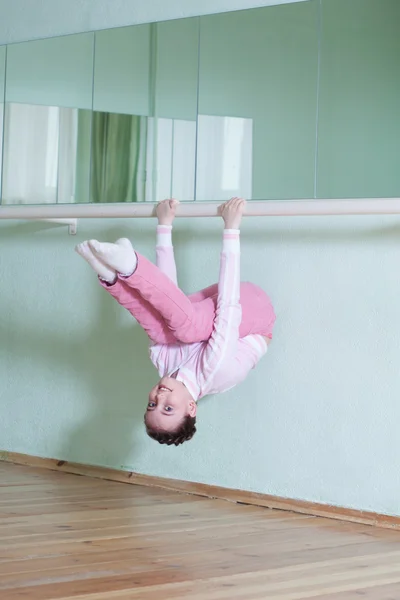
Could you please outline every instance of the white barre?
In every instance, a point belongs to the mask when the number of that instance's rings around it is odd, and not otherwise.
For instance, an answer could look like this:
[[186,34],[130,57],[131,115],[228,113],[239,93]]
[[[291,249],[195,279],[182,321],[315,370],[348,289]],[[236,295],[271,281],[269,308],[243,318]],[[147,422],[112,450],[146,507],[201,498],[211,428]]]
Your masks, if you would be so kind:
[[[245,215],[254,217],[269,216],[317,216],[340,215],[379,215],[400,214],[400,198],[362,198],[364,199],[294,200],[285,201],[271,200],[248,201]],[[0,205],[0,219],[29,220],[74,219],[86,218],[90,219],[105,218],[154,218],[156,203],[142,203],[83,204],[25,205]],[[218,209],[221,202],[209,202],[197,201],[195,202],[181,202],[177,209],[177,217],[215,217],[219,214]]]

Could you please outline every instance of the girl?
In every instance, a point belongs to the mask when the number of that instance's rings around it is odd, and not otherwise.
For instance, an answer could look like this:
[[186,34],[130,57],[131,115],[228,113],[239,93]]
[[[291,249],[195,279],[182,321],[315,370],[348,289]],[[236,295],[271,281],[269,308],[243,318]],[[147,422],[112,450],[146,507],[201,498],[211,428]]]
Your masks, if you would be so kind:
[[150,338],[150,357],[162,380],[150,391],[145,420],[147,434],[161,444],[178,445],[192,438],[196,430],[197,400],[205,395],[227,391],[243,380],[266,352],[271,339],[275,316],[270,300],[263,290],[251,283],[240,283],[240,245],[239,230],[245,206],[245,200],[234,198],[221,206],[221,215],[225,224],[221,258],[219,283],[188,297],[178,288],[171,234],[177,204],[175,200],[162,201],[157,207],[157,267],[135,251],[128,239],[120,239],[115,244],[103,243],[93,240],[81,244],[75,249],[96,272],[103,287],[134,316]]

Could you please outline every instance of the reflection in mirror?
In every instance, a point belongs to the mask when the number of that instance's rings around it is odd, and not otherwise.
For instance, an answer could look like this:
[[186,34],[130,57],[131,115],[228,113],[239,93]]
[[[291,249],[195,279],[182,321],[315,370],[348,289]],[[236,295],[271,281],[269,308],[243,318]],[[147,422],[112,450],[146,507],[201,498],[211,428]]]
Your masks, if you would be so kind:
[[144,179],[143,174],[146,162],[147,118],[139,115],[134,115],[95,111],[93,114],[92,131],[91,176],[91,202],[135,202],[144,200]]
[[317,194],[318,198],[379,197],[399,197],[400,191],[400,1],[393,0],[322,0],[321,67],[319,108]]
[[[3,133],[4,111],[4,104],[5,82],[6,46],[0,46],[0,190],[1,193],[2,180],[1,166],[2,162],[3,142]],[[0,198],[2,194],[0,193]]]
[[198,143],[197,172],[197,185],[196,193],[198,199],[228,199],[235,196],[241,196],[247,198],[253,198],[252,173],[253,133],[253,120],[248,118],[211,116],[199,115],[198,126],[199,130]]
[[92,95],[93,89],[93,33],[10,45],[7,52],[6,90],[5,99],[3,173],[2,199],[4,203],[23,204],[28,203],[87,202],[89,196],[90,162],[85,159],[85,149],[90,147]]
[[223,200],[237,194],[256,199],[314,197],[316,116],[318,57],[318,1],[311,1],[209,16],[201,18],[200,72],[199,77],[199,114],[197,160],[197,182],[196,197],[200,200]]
[[96,38],[94,93],[94,107],[91,158],[91,202],[121,202],[156,201],[161,198],[176,196],[188,200],[194,200],[197,102],[198,60],[198,19],[186,19],[177,21],[136,26],[98,32]]

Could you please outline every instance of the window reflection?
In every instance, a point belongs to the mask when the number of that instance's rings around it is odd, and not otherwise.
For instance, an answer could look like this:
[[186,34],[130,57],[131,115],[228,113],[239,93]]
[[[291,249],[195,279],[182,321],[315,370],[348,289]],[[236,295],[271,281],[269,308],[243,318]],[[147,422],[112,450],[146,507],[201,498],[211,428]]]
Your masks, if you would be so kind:
[[196,198],[200,200],[224,200],[234,196],[243,196],[252,199],[252,166],[253,144],[253,120],[248,118],[199,115],[198,128],[197,169]]
[[[156,201],[161,198],[174,196],[188,200],[194,200],[196,122],[183,120],[140,116],[51,106],[11,103],[6,104],[5,132],[5,158],[3,168],[3,202],[9,204],[63,203],[86,202],[98,203]],[[90,190],[87,184],[90,176]]]

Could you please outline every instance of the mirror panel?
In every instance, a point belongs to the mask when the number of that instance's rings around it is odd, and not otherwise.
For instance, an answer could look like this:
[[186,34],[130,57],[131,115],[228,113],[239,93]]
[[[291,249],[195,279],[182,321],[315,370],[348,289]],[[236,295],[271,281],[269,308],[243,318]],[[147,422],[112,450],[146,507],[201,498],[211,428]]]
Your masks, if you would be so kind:
[[199,91],[199,112],[197,158],[197,182],[196,197],[200,200],[223,200],[236,195],[254,199],[310,198],[314,196],[318,65],[318,1],[311,1],[209,16],[201,18]]
[[151,65],[151,24],[96,32],[96,41],[93,104],[94,108],[91,144],[91,202],[129,202],[143,200],[143,183],[145,172],[145,143],[147,132],[147,124],[151,109],[150,101],[151,95],[150,83]]
[[159,184],[153,187],[152,199],[175,197],[187,200],[195,200],[196,140],[197,132],[198,91],[199,39],[200,18],[192,18],[183,20],[157,23],[157,65],[155,113],[157,121],[162,133],[158,137],[156,156],[157,165],[156,171],[159,175]]
[[223,200],[237,194],[252,199],[268,199],[400,196],[400,38],[397,25],[400,21],[400,3],[396,0],[311,0],[304,2],[61,37],[0,47],[0,128],[1,194],[3,203],[108,202],[156,201],[167,196],[188,200]]
[[10,45],[7,51],[7,58],[5,106],[2,203],[46,203],[88,201],[89,193],[89,161],[80,161],[81,147],[90,145],[90,129],[93,89],[93,56],[94,34],[83,34]]
[[94,88],[94,104],[91,161],[91,202],[122,202],[155,201],[161,198],[175,196],[188,200],[194,200],[198,64],[198,19],[187,19],[176,21],[136,26],[96,33],[96,46]]
[[151,24],[100,31],[96,33],[94,89],[93,104],[94,111],[108,113],[149,116],[150,110],[150,88]]
[[400,193],[400,1],[394,0],[322,0],[321,70],[319,107],[317,193],[318,198],[397,197]]

